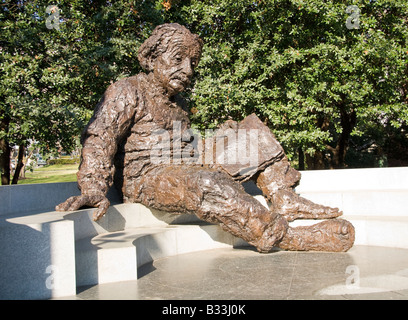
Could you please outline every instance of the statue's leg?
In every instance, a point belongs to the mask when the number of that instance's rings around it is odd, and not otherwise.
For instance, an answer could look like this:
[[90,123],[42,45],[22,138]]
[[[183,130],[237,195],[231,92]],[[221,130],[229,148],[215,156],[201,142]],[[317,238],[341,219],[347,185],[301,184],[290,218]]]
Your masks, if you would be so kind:
[[298,219],[328,219],[335,218],[341,215],[343,213],[339,209],[317,204],[296,194],[293,189],[298,183],[300,179],[300,173],[291,167],[285,155],[285,157],[281,160],[274,163],[258,174],[256,181],[257,186],[261,189],[263,193],[270,201],[274,207],[274,211],[278,212],[288,220],[286,221],[292,221]]
[[269,210],[250,195],[246,193],[241,185],[224,172],[197,166],[168,166],[155,169],[145,175],[136,190],[135,199],[143,204],[157,209],[171,212],[196,214],[200,219],[213,223],[218,223],[223,229],[255,246],[259,252],[268,252],[282,239],[288,229],[288,223],[282,216]]
[[[219,165],[239,182],[249,178],[255,179],[258,186],[270,201],[271,205],[269,213],[274,221],[282,221],[275,216],[277,215],[287,221],[292,221],[296,219],[331,219],[312,226],[293,228],[289,227],[281,240],[276,242],[275,246],[288,250],[346,251],[354,244],[354,227],[346,220],[334,219],[342,214],[338,209],[316,204],[296,194],[293,189],[298,183],[300,179],[300,173],[291,167],[282,147],[271,132],[255,115],[251,115],[239,123],[229,123],[229,127],[250,132],[254,128],[258,134],[257,144],[258,173],[248,169],[252,168],[251,163],[227,163]],[[233,193],[221,194],[221,197],[211,199],[222,205],[219,209],[216,205],[212,206],[221,212],[225,209],[229,210],[229,203],[234,203],[237,208],[242,207],[246,212],[246,204],[252,196],[240,197]],[[251,154],[250,143],[245,145],[246,149],[244,154]],[[220,215],[220,217],[231,214],[235,214],[233,210]],[[239,172],[250,172],[241,178]],[[234,219],[239,220],[242,214],[240,212]],[[221,130],[220,135],[222,136],[225,130]],[[218,188],[224,189],[220,183]],[[244,202],[236,201],[243,198]],[[247,136],[246,141],[251,141]],[[263,215],[262,220],[267,220]]]
[[[284,216],[288,221],[292,221],[296,219],[325,219],[339,217],[342,213],[337,209],[317,204],[311,201],[301,197],[293,191],[293,187],[296,186],[300,179],[300,173],[291,167],[283,149],[276,138],[268,127],[253,113],[240,122],[229,121],[224,127],[217,132],[217,136],[223,137],[228,135],[229,130],[233,132],[237,132],[241,130],[241,137],[238,133],[236,140],[232,139],[231,146],[227,143],[226,155],[230,147],[234,154],[238,149],[244,155],[251,155],[250,160],[246,159],[242,164],[240,158],[238,163],[226,163],[218,164],[236,180],[244,181],[249,178],[255,179],[258,186],[274,206],[272,210]],[[251,133],[255,132],[257,136],[256,142],[256,148],[252,145],[254,142],[251,138]],[[240,138],[245,140],[243,144],[235,144]],[[253,169],[254,164],[256,161],[259,174]],[[253,150],[258,150],[254,155]],[[222,140],[222,146],[224,146],[224,140]],[[247,135],[242,135],[243,131]],[[212,142],[208,144],[212,147]]]
[[289,227],[286,234],[277,246],[282,249],[300,251],[304,250],[341,252],[346,251],[352,247],[355,239],[355,231],[353,225],[348,221],[341,219],[333,219],[343,214],[338,209],[316,204],[311,201],[301,197],[294,192],[292,188],[297,185],[300,178],[300,173],[292,168],[285,156],[282,160],[271,165],[261,172],[257,177],[256,183],[270,201],[272,210],[282,215],[288,222],[298,219],[331,219],[309,226]]

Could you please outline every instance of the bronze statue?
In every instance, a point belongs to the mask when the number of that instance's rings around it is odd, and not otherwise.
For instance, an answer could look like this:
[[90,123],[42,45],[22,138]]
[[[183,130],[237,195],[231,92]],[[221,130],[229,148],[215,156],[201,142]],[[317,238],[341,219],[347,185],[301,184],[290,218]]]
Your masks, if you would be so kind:
[[[55,208],[59,211],[73,211],[85,206],[95,206],[94,220],[101,218],[106,212],[110,204],[105,195],[114,182],[121,192],[124,202],[139,202],[149,207],[170,212],[194,214],[204,221],[219,224],[223,229],[255,246],[259,252],[268,252],[274,247],[292,250],[347,251],[354,243],[354,228],[348,221],[336,218],[342,214],[339,210],[316,204],[297,195],[293,190],[300,179],[300,173],[292,168],[282,148],[270,130],[254,113],[240,122],[228,121],[212,136],[193,146],[195,138],[191,133],[188,112],[183,109],[183,102],[178,94],[188,86],[194,70],[199,61],[203,44],[200,38],[179,24],[166,24],[156,27],[152,34],[140,47],[138,58],[141,65],[147,72],[118,81],[109,87],[96,107],[93,117],[83,132],[81,164],[77,174],[81,195],[70,198]],[[228,143],[217,149],[231,133],[240,133],[247,140],[256,133],[256,149],[251,149],[255,141],[237,147],[249,157],[239,156],[239,161],[222,161],[235,146]],[[240,182],[252,179],[270,202],[270,210],[245,191]],[[288,222],[297,219],[330,219],[311,226],[289,227]],[[163,142],[171,146],[163,149]]]

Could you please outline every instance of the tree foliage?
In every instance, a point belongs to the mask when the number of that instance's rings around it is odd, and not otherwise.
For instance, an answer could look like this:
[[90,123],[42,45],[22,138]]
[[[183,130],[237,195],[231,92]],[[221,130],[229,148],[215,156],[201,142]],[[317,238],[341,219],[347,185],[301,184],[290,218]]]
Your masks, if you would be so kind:
[[[185,21],[207,41],[197,81],[193,94],[193,102],[198,111],[195,116],[199,125],[215,124],[230,118],[239,119],[254,111],[269,125],[292,158],[299,153],[306,156],[308,168],[341,167],[347,166],[347,151],[352,147],[361,153],[367,150],[364,145],[373,147],[373,140],[379,146],[385,147],[386,139],[378,140],[378,132],[391,136],[396,135],[404,140],[408,117],[407,99],[408,17],[408,7],[404,1],[347,1],[299,0],[221,1],[192,1],[173,10],[180,20]],[[355,5],[358,9],[359,24],[351,20],[353,28],[347,27],[347,20],[354,14],[346,11],[349,5]]]
[[32,1],[2,1],[0,15],[1,36],[0,41],[1,76],[0,91],[0,154],[3,185],[10,182],[9,165],[10,151],[13,145],[24,151],[29,141],[36,140],[43,153],[62,148],[69,152],[74,146],[78,135],[107,86],[113,81],[141,71],[137,61],[137,49],[150,32],[153,26],[162,22],[153,3],[136,1],[132,4],[126,1],[60,1],[54,6],[43,0]]

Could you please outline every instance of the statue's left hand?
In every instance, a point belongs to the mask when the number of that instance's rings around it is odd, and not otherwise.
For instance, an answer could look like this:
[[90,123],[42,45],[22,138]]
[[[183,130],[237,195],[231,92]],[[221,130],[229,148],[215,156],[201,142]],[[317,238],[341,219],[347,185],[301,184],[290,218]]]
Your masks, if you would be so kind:
[[84,206],[89,206],[98,208],[93,212],[93,220],[96,221],[100,219],[107,211],[110,205],[109,200],[105,196],[101,195],[86,195],[82,194],[84,195],[70,197],[64,202],[56,206],[56,211],[74,211]]

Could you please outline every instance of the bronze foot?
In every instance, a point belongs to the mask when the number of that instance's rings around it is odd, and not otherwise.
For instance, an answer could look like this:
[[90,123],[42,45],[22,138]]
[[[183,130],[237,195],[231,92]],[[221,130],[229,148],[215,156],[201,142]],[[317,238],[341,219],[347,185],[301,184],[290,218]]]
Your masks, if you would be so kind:
[[334,219],[325,221],[309,226],[289,227],[286,234],[278,245],[278,247],[285,250],[302,251],[318,251],[345,252],[351,248],[355,239],[355,231],[353,225],[348,221],[341,219]]

